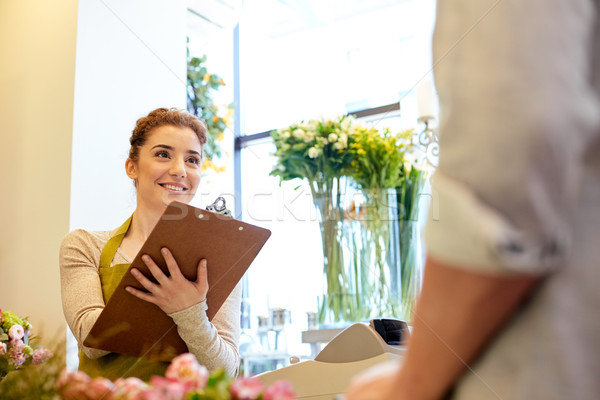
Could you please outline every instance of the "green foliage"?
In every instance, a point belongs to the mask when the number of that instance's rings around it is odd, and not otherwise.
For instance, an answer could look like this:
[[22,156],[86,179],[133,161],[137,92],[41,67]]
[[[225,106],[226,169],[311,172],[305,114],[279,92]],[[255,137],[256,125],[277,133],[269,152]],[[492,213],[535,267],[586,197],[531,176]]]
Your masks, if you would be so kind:
[[206,387],[191,394],[186,397],[186,400],[230,400],[232,397],[230,391],[230,386],[233,380],[232,378],[228,376],[222,369],[217,369],[210,374]]
[[1,328],[6,332],[15,324],[20,325],[26,330],[31,329],[31,325],[27,320],[27,318],[21,318],[11,311],[2,311],[1,314],[2,318],[0,320],[4,320],[1,324]]
[[218,91],[220,87],[226,84],[219,75],[208,72],[206,65],[206,55],[199,57],[189,57],[188,53],[187,80],[187,99],[188,111],[196,116],[200,117],[206,124],[208,129],[207,142],[204,148],[204,152],[207,159],[211,160],[222,155],[220,144],[225,131],[231,124],[231,120],[234,108],[233,104],[226,106],[221,111],[213,98],[214,92]]
[[278,160],[270,175],[281,177],[282,181],[297,178],[305,178],[310,182],[322,183],[331,181],[344,175],[350,167],[351,158],[348,149],[348,143],[353,139],[349,138],[353,133],[353,118],[345,116],[333,120],[317,119],[292,125],[282,129],[270,132],[276,147],[275,155]]
[[353,136],[354,140],[349,147],[352,161],[349,175],[360,189],[371,191],[398,187],[403,179],[401,172],[404,167],[404,155],[411,145],[404,139],[412,137],[412,130],[405,131],[395,135],[386,128],[381,131],[374,128],[359,127]]
[[428,176],[426,171],[422,169],[418,169],[414,167],[410,168],[403,166],[400,172],[400,181],[396,186],[399,215],[399,220],[417,221],[419,216],[419,197],[425,185]]

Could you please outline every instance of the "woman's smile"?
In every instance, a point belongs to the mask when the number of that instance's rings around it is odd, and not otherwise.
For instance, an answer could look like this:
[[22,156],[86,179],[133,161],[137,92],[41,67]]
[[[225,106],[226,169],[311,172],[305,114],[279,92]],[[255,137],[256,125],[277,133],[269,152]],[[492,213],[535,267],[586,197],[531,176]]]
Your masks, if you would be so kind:
[[138,207],[153,209],[160,213],[173,200],[189,203],[193,197],[199,185],[201,173],[202,146],[195,132],[191,128],[166,125],[154,129],[149,133],[146,142],[141,146],[137,162],[128,162],[127,167],[128,176],[136,181],[138,200]]
[[159,183],[159,185],[166,189],[170,191],[177,192],[183,192],[189,190],[187,187],[178,183]]

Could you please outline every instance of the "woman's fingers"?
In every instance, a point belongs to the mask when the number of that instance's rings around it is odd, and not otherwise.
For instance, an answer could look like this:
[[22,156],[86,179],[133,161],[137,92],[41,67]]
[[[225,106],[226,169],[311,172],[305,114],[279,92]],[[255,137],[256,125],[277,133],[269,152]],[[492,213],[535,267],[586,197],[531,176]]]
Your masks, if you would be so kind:
[[132,274],[145,289],[152,293],[160,286],[151,281],[142,274],[138,269],[132,267],[131,272]]
[[175,259],[169,249],[165,248],[161,248],[161,253],[167,265],[169,273],[172,278],[179,279],[183,277],[180,269]]
[[[152,259],[149,255],[146,254],[142,256],[142,261],[145,263],[153,277],[155,278],[160,285],[165,285],[169,279],[157,265]],[[133,273],[133,268],[132,271]]]
[[131,268],[131,273],[140,283],[147,292],[129,286],[125,289],[133,295],[141,299],[156,305],[168,314],[188,308],[205,300],[208,291],[207,270],[207,262],[204,258],[198,263],[197,272],[197,279],[193,281],[188,280],[181,272],[177,263],[171,252],[164,247],[161,252],[166,263],[169,275],[166,275],[148,255],[143,255],[142,259],[157,282],[155,283],[150,279],[146,277],[136,268]]
[[207,259],[201,259],[198,265],[196,284],[200,293],[203,293],[203,301],[205,300],[209,285],[208,286],[207,269]]
[[126,290],[126,291],[135,296],[143,300],[151,303],[156,304],[156,300],[153,295],[142,291],[133,287],[127,285]]

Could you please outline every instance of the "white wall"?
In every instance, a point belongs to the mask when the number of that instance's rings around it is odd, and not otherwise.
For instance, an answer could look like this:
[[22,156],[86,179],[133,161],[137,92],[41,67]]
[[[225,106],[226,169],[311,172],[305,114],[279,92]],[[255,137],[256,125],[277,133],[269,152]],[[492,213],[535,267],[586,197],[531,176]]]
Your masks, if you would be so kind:
[[186,9],[184,1],[152,0],[81,0],[79,4],[76,66],[71,196],[71,229],[110,230],[121,224],[135,208],[135,190],[123,170],[129,147],[128,139],[137,119],[157,107],[171,107],[186,108]]
[[2,185],[0,200],[0,308],[9,309],[22,316],[29,316],[36,334],[47,340],[65,328],[60,298],[58,259],[58,248],[63,237],[69,229],[69,196],[77,11],[77,1],[43,2],[31,0],[1,0],[0,5],[0,141],[3,150],[0,159],[0,170]]
[[[153,0],[130,0],[126,1],[106,0],[83,0],[79,3],[74,101],[71,186],[70,230],[81,228],[89,230],[110,230],[120,225],[135,209],[135,189],[123,170],[129,147],[128,139],[137,119],[158,107],[186,108],[186,8],[183,1]],[[67,366],[73,370],[77,366],[76,343],[69,333]]]
[[92,0],[49,2],[26,0],[1,0],[0,6],[0,132],[3,148],[0,160],[2,179],[0,246],[0,308],[13,310],[20,315],[29,315],[31,322],[48,336],[64,330],[65,324],[61,305],[58,260],[58,249],[64,235],[72,229],[113,229],[134,210],[135,196],[132,184],[124,173],[124,163],[129,146],[128,139],[136,119],[161,106],[185,108],[186,44],[186,9],[184,1],[152,0]]

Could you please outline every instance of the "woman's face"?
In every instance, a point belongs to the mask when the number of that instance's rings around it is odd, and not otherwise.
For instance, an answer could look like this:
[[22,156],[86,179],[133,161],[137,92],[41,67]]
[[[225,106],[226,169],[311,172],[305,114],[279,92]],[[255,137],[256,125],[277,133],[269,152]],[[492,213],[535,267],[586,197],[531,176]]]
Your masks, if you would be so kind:
[[136,180],[137,196],[137,206],[146,208],[155,209],[160,212],[172,201],[177,201],[189,203],[193,197],[199,185],[201,173],[202,146],[195,132],[191,128],[165,125],[148,132],[146,141],[139,149],[139,156],[137,162],[127,159],[126,164],[127,175],[132,179]]

